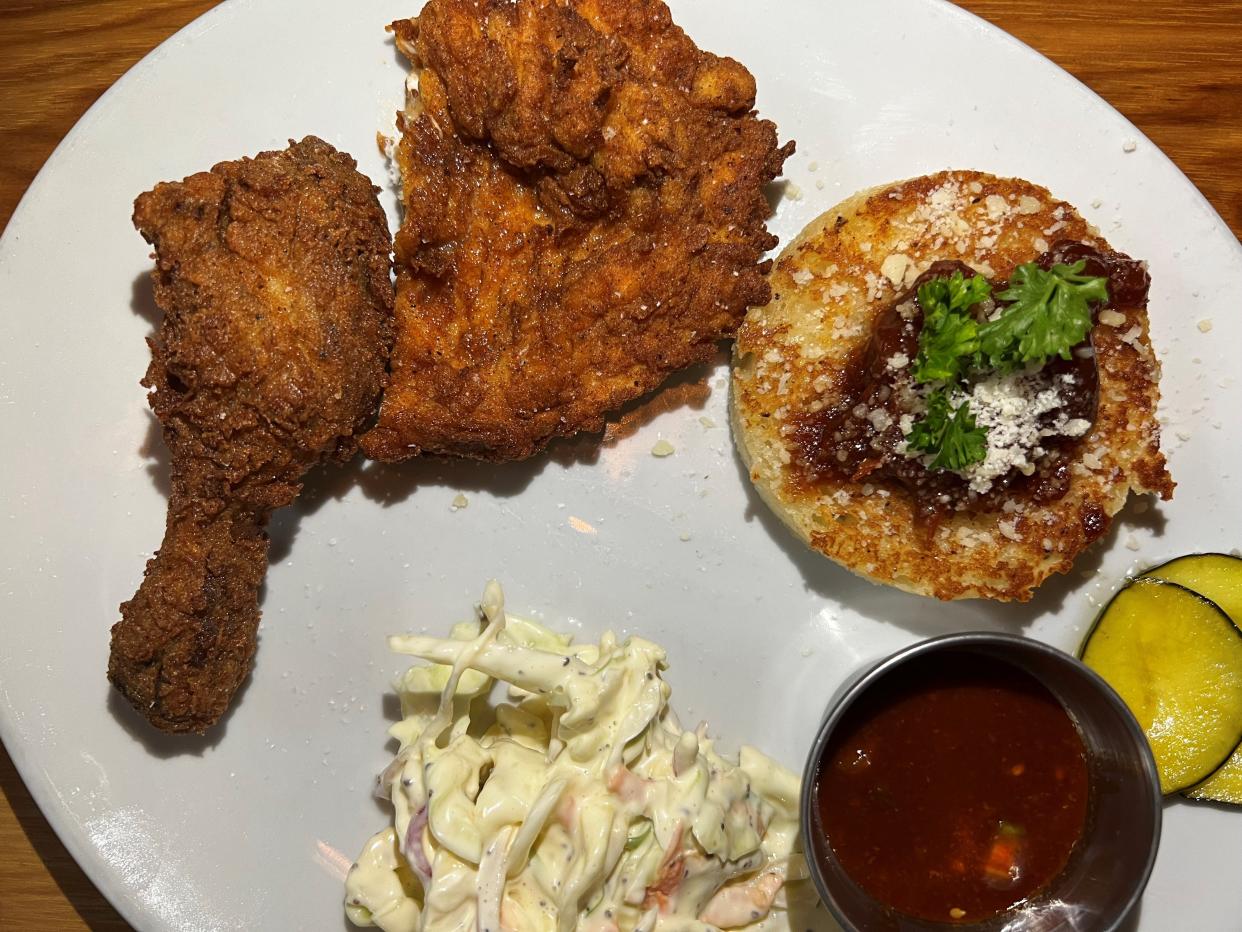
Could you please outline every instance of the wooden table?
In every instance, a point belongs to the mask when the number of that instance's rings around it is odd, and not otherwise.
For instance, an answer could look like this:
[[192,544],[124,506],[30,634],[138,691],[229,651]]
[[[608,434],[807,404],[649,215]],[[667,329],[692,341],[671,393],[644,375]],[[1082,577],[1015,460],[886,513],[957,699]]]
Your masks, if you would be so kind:
[[[1206,195],[1237,235],[1242,235],[1242,50],[1242,0],[1204,0],[1196,5],[1177,0],[1098,0],[1074,5],[1047,0],[967,0],[961,4],[1012,33],[1068,69],[1124,113],[1169,154]],[[34,174],[81,114],[114,81],[147,51],[214,4],[213,0],[0,0],[0,226],[4,226]],[[5,751],[0,753],[0,928],[117,930],[129,928],[79,869],[39,813]]]

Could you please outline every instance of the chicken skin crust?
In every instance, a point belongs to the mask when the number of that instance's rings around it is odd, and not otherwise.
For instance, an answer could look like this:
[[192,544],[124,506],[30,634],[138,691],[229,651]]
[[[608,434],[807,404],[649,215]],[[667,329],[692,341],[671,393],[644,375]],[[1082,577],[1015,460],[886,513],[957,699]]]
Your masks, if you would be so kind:
[[267,567],[268,539],[264,529],[272,511],[295,500],[306,470],[324,460],[346,461],[356,450],[355,435],[372,420],[384,383],[391,336],[390,236],[375,189],[349,156],[310,136],[284,150],[218,165],[181,182],[161,184],[135,201],[134,224],[155,250],[154,291],[164,317],[150,343],[152,359],[143,382],[171,455],[171,488],[165,536],[135,596],[121,606],[121,620],[113,627],[108,679],[160,731],[201,733],[219,719],[251,668],[260,617],[258,595]]
[[417,19],[393,23],[397,44],[418,73],[418,89],[400,116],[396,160],[403,177],[404,223],[396,238],[397,334],[390,381],[377,426],[360,441],[368,456],[392,462],[427,452],[501,461],[529,457],[556,437],[603,429],[605,414],[654,389],[676,370],[711,357],[721,339],[732,337],[747,308],[770,300],[762,255],[777,242],[764,228],[770,210],[763,187],[777,175],[794,144],[778,145],[775,125],[755,117],[755,80],[739,62],[700,51],[656,0],[429,0]]

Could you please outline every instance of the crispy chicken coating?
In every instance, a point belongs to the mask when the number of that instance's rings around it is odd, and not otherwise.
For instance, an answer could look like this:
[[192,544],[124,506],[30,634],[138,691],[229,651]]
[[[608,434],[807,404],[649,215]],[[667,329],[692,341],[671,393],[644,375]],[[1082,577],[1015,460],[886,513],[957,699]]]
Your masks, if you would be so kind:
[[310,136],[282,151],[222,164],[177,183],[161,184],[135,201],[134,224],[155,249],[155,298],[165,315],[150,343],[152,360],[143,382],[171,455],[171,490],[164,541],[135,596],[121,606],[121,621],[113,627],[108,677],[142,715],[163,732],[202,732],[219,719],[251,667],[259,620],[258,594],[267,568],[268,539],[264,529],[271,511],[295,500],[305,471],[324,460],[346,461],[357,451],[354,436],[372,420],[385,380],[391,341],[392,292],[387,222],[373,187],[349,156]]
[[778,146],[775,126],[754,116],[755,81],[741,63],[698,50],[657,0],[429,0],[417,19],[393,23],[399,48],[419,67],[419,88],[401,118],[397,162],[403,174],[405,218],[396,240],[398,298],[392,376],[377,426],[361,439],[371,457],[394,462],[426,451],[499,460],[527,458],[556,437],[603,429],[605,414],[658,386],[673,371],[710,357],[720,339],[732,336],[747,308],[770,300],[762,254],[777,242],[764,227],[769,211],[763,187],[777,175],[794,145]]

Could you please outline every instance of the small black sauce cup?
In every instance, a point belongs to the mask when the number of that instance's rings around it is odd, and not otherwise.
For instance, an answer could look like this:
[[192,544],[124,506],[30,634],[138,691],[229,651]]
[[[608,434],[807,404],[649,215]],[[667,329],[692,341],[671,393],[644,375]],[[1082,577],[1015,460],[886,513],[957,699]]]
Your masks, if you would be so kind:
[[[892,654],[848,683],[838,694],[822,722],[803,773],[800,822],[808,866],[822,901],[847,932],[942,932],[949,929],[976,932],[1107,932],[1117,929],[1138,903],[1154,865],[1161,830],[1162,800],[1155,763],[1142,730],[1117,693],[1094,672],[1069,654],[1028,638],[1006,634],[979,632],[947,635],[926,640]],[[904,915],[875,900],[850,878],[835,857],[821,824],[816,798],[816,778],[835,729],[849,706],[883,680],[901,676],[905,663],[940,652],[978,656],[980,664],[1000,661],[1017,667],[1035,677],[1059,700],[1080,733],[1086,753],[1089,783],[1087,824],[1065,868],[1049,885],[1018,906],[987,919],[971,922],[935,922]]]

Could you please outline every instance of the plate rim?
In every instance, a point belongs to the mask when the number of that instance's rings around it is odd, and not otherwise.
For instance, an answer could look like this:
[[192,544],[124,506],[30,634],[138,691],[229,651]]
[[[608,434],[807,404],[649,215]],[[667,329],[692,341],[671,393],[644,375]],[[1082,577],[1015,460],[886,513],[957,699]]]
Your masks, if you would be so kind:
[[[60,800],[48,772],[35,761],[30,742],[17,740],[17,705],[0,682],[0,738],[18,774],[44,818],[84,874],[128,924],[136,928],[172,928],[101,855]],[[8,263],[10,250],[30,214],[45,196],[44,189],[69,151],[100,121],[116,96],[187,44],[229,17],[243,16],[258,0],[223,0],[163,40],[123,73],[90,105],[53,149],[23,193],[0,235],[0,269]],[[1218,235],[1223,234],[1235,254],[1242,258],[1242,242],[1207,198],[1179,166],[1121,111],[1065,68],[999,26],[949,0],[899,0],[911,7],[927,7],[967,24],[991,41],[1007,43],[1013,52],[1072,86],[1079,95],[1084,93],[1105,106],[1139,140],[1169,168],[1211,221]],[[675,7],[677,0],[666,0]]]

